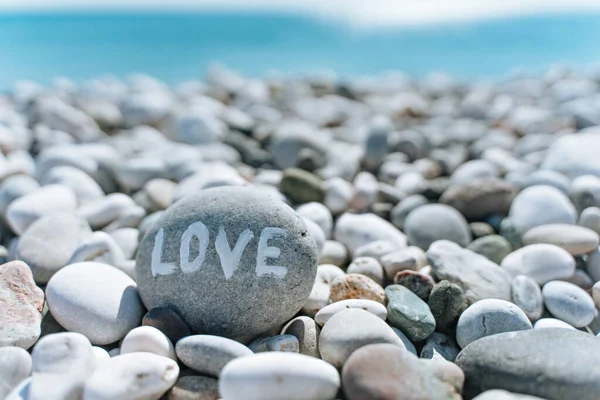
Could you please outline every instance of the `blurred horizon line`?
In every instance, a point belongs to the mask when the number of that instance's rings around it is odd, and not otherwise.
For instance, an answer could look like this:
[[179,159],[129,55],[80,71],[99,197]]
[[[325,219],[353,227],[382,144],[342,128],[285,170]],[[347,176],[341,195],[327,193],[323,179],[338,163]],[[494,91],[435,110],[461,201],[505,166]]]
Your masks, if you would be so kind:
[[88,0],[84,4],[76,0],[28,0],[25,4],[20,0],[0,0],[0,14],[17,14],[21,15],[57,13],[78,14],[102,13],[111,14],[153,14],[157,13],[178,14],[191,12],[198,13],[277,13],[301,15],[327,20],[339,20],[361,28],[418,26],[445,23],[462,23],[501,18],[558,15],[562,13],[593,12],[600,12],[600,0],[507,0],[501,3],[494,0],[455,0],[450,2],[443,0],[418,1],[414,0],[380,0],[368,3],[362,0],[305,0],[301,1],[287,0],[230,0],[225,2],[217,0],[171,0],[167,6],[163,0]]

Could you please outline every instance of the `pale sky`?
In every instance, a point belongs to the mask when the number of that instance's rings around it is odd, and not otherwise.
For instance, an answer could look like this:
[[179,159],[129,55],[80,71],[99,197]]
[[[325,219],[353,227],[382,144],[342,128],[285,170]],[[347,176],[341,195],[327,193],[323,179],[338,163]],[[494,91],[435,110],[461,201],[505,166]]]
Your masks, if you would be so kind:
[[361,25],[409,25],[440,22],[465,21],[505,16],[557,13],[572,11],[600,11],[600,0],[167,0],[0,0],[0,11],[29,10],[33,11],[69,9],[82,10],[93,8],[108,10],[130,9],[143,11],[164,10],[187,10],[191,9],[204,10],[210,9],[227,10],[256,10],[300,12],[327,18],[343,19]]

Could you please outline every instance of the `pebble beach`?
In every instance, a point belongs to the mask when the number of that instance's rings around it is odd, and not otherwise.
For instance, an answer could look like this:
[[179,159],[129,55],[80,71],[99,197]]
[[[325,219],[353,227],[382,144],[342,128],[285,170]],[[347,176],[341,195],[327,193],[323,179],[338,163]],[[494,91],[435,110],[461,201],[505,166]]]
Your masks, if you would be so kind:
[[441,73],[414,78],[399,72],[344,80],[334,74],[245,76],[224,67],[211,69],[203,79],[171,85],[145,74],[78,81],[58,77],[48,86],[20,80],[0,100],[0,400],[534,400],[599,400],[600,303],[600,70],[556,66],[536,75],[516,74],[492,82],[463,81]]

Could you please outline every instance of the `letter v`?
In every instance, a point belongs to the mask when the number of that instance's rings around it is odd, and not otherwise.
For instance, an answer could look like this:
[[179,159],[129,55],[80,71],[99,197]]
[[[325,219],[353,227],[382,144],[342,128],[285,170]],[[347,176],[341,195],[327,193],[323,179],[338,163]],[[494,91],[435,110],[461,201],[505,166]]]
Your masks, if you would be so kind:
[[252,239],[254,235],[249,229],[244,230],[240,235],[232,252],[228,242],[226,233],[221,225],[215,243],[216,250],[219,256],[221,264],[221,267],[225,275],[226,280],[230,278],[237,269],[243,252],[248,244]]

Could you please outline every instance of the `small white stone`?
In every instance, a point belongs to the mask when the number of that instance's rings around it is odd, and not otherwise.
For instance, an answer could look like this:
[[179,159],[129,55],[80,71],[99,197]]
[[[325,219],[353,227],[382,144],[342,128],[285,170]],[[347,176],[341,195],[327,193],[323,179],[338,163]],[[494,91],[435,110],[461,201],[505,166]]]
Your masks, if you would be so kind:
[[331,365],[321,360],[301,354],[274,352],[269,352],[236,359],[227,364],[223,370],[219,383],[219,391],[223,400],[278,400],[282,399],[297,400],[334,399],[340,387],[340,377],[338,371]]
[[169,358],[150,353],[131,353],[114,357],[107,361],[97,368],[93,375],[86,380],[83,395],[83,400],[150,400],[160,398],[177,380],[179,373],[179,368],[176,362]]
[[150,326],[140,326],[130,331],[123,339],[121,345],[121,354],[140,352],[147,352],[170,358],[176,360],[175,350],[173,345],[169,339],[159,330]]
[[513,277],[520,275],[525,275],[530,277],[539,284],[542,285],[549,281],[557,279],[566,279],[571,277],[575,270],[575,259],[565,250],[552,244],[533,244],[521,248],[507,255],[501,262],[501,267]]
[[315,222],[323,231],[327,240],[332,237],[333,222],[333,218],[330,210],[324,205],[320,203],[316,202],[312,202],[300,205],[296,210],[298,214]]
[[521,191],[514,199],[510,206],[509,216],[516,228],[523,234],[534,227],[549,224],[574,224],[576,220],[576,212],[575,208],[566,195],[559,190],[553,187],[545,185],[535,185],[527,188]]
[[109,344],[119,340],[128,332],[139,325],[144,313],[144,309],[138,294],[136,283],[126,274],[114,267],[102,263],[87,262],[68,265],[62,269],[51,278],[46,288],[46,298],[49,310],[60,325],[73,332],[83,333],[93,344],[102,345]]
[[511,289],[512,301],[526,314],[530,321],[534,322],[542,316],[544,309],[543,297],[538,283],[531,278],[525,275],[518,275],[512,280]]
[[403,249],[392,252],[381,257],[381,263],[388,278],[393,279],[398,272],[405,270],[418,270],[427,265],[428,261],[425,253],[421,248],[414,246],[410,246]]
[[562,224],[550,224],[546,225],[540,226],[531,229],[523,235],[523,244],[549,243],[561,247],[574,256],[582,255],[590,252],[597,248],[600,240],[599,235],[595,232],[582,226]]
[[386,240],[401,248],[406,247],[406,236],[394,226],[390,223],[382,218],[372,213],[360,214],[344,213],[337,221],[334,234],[336,240],[346,245],[351,252],[364,245],[379,240]]
[[353,308],[365,310],[385,321],[388,313],[386,307],[380,303],[372,300],[364,299],[350,299],[346,300],[342,300],[328,305],[320,310],[315,316],[315,321],[321,326],[325,325],[329,319],[339,312]]

